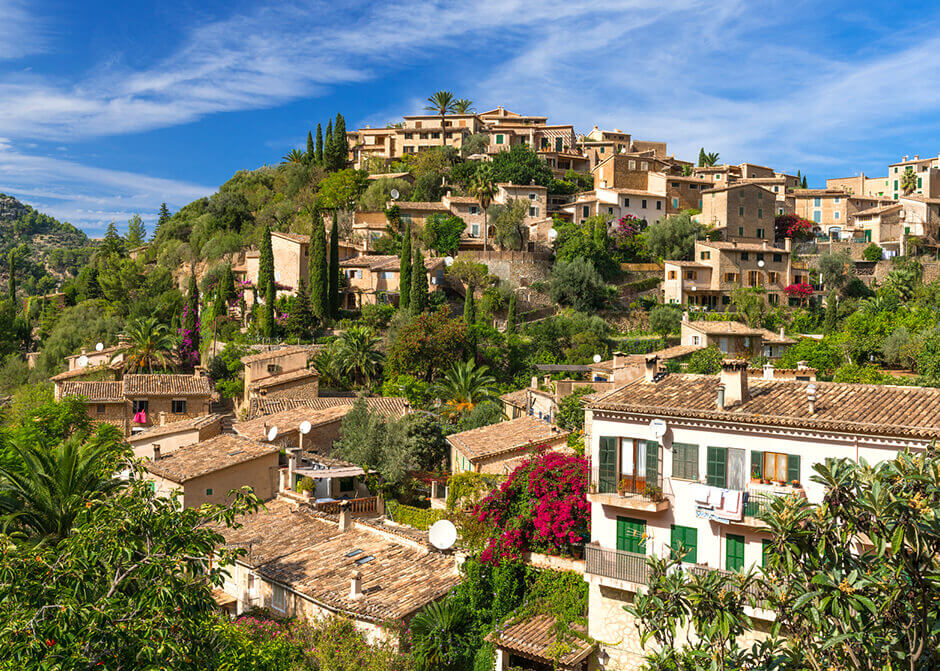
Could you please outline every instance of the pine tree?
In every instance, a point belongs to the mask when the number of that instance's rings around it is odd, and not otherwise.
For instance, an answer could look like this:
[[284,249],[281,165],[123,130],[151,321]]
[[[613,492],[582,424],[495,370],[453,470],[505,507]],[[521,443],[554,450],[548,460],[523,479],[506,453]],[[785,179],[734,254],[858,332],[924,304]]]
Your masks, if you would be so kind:
[[474,292],[473,287],[468,285],[466,292],[464,306],[463,315],[465,323],[469,326],[476,322],[476,314]]
[[290,334],[300,339],[307,339],[311,337],[316,327],[316,319],[312,310],[308,288],[305,280],[301,277],[297,293],[292,303],[288,327]]
[[506,330],[506,334],[515,333],[516,329],[516,314],[517,300],[516,293],[513,291],[510,295],[507,311]]
[[318,122],[316,131],[315,150],[315,162],[319,165],[323,165],[324,155],[323,133],[321,124]]
[[334,150],[333,148],[334,142],[332,124],[332,120],[328,122],[324,138],[324,143],[323,160],[322,164],[325,170],[332,171]]
[[157,233],[163,225],[169,221],[171,216],[166,203],[162,202],[158,212],[158,219],[155,228],[154,233],[154,237],[156,237]]
[[108,224],[102,245],[102,251],[106,254],[121,254],[125,249],[124,239],[118,233],[114,220]]
[[414,245],[412,253],[411,284],[410,297],[409,296],[410,309],[413,314],[419,314],[424,312],[428,309],[429,301],[427,272],[424,263],[424,259],[419,245]]
[[305,155],[305,159],[308,164],[315,162],[315,147],[311,131],[308,131],[306,152]]
[[318,319],[325,320],[328,316],[328,293],[327,260],[325,231],[322,214],[318,207],[314,206],[312,214],[313,219],[310,240],[310,265],[309,269],[310,281],[311,306],[314,314]]
[[273,279],[267,282],[265,286],[265,298],[263,314],[262,329],[264,337],[269,338],[273,338],[275,334],[275,309],[276,293]]
[[805,174],[802,178],[802,182],[801,187],[803,189],[807,189],[808,187],[808,183]]
[[262,236],[259,263],[258,286],[259,290],[266,291],[267,284],[274,281],[274,262],[270,226],[266,225]]
[[328,274],[328,293],[329,315],[334,318],[339,315],[339,252],[338,245],[339,241],[338,224],[338,212],[334,209],[330,237],[329,257]]
[[134,214],[128,222],[128,232],[126,238],[128,246],[132,248],[139,247],[146,241],[146,228],[144,223],[139,214]]
[[400,289],[399,308],[404,309],[408,309],[410,305],[411,275],[411,252],[412,248],[411,231],[411,224],[407,223],[403,237],[400,258]]
[[705,167],[707,160],[704,148],[700,148],[700,151],[698,161],[698,167]]
[[337,114],[334,129],[334,170],[341,170],[345,168],[348,158],[348,152],[349,150],[344,117],[340,114]]

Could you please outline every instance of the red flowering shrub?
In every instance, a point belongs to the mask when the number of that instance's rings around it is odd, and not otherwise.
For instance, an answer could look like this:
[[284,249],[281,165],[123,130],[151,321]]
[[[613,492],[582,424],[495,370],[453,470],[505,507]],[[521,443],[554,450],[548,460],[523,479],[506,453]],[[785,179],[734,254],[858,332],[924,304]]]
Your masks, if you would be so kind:
[[775,217],[775,236],[777,239],[788,238],[796,240],[806,240],[813,237],[813,223],[794,214],[780,214]]
[[800,298],[807,298],[813,296],[813,289],[811,285],[806,283],[790,284],[784,290],[789,297]]
[[517,467],[503,484],[477,505],[474,510],[476,520],[491,528],[493,534],[486,542],[480,557],[482,562],[496,564],[503,559],[519,559],[524,552],[531,551],[557,555],[572,555],[575,547],[587,541],[589,536],[590,505],[586,498],[589,475],[588,461],[582,457],[549,452],[543,450]]

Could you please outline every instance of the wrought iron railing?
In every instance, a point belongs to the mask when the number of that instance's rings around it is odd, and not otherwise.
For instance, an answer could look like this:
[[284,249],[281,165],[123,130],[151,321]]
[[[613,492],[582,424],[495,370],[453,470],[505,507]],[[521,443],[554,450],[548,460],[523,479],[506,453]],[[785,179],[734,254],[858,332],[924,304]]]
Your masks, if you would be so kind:
[[585,563],[585,571],[590,574],[641,584],[647,584],[649,575],[649,569],[646,555],[626,551],[606,549],[588,543],[584,547]]
[[772,502],[778,496],[772,494],[760,492],[748,492],[748,499],[744,506],[744,517],[756,517],[767,510]]

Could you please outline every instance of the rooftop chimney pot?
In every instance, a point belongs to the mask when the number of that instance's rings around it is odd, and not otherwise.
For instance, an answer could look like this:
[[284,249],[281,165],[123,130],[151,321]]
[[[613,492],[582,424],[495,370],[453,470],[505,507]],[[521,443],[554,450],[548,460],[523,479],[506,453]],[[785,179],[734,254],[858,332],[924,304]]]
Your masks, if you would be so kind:
[[763,379],[770,380],[774,379],[774,367],[772,363],[768,363],[763,366]]
[[361,581],[362,583],[362,575],[360,571],[356,571],[351,577],[349,598],[353,600],[360,599],[363,595]]
[[345,532],[353,528],[352,516],[348,502],[345,501],[341,503],[341,509],[339,515],[339,532]]
[[747,361],[739,359],[726,359],[721,363],[720,383],[724,385],[725,391],[725,401],[729,406],[738,403],[742,403],[749,398],[748,388],[747,367]]
[[654,354],[646,356],[645,363],[645,371],[644,378],[646,382],[653,382],[655,377],[658,372],[658,363],[659,357]]
[[158,461],[161,457],[161,449],[159,444],[155,444],[152,446],[153,454],[152,461]]

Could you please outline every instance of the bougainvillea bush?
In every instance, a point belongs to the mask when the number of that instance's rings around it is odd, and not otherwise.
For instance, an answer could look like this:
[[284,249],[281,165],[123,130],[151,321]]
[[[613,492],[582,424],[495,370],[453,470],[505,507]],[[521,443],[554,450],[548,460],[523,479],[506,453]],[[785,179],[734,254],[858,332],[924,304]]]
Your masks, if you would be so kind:
[[476,520],[491,530],[480,557],[486,563],[497,563],[502,559],[518,559],[527,551],[558,555],[576,555],[578,548],[589,539],[590,506],[586,498],[589,478],[588,462],[585,458],[552,452],[542,448],[537,454],[517,467],[502,485],[479,503],[474,510]]
[[775,237],[778,239],[789,238],[795,240],[807,240],[813,238],[813,223],[795,214],[780,214],[775,217]]
[[800,298],[807,298],[813,296],[813,287],[807,283],[799,283],[786,286],[784,290],[789,297]]

